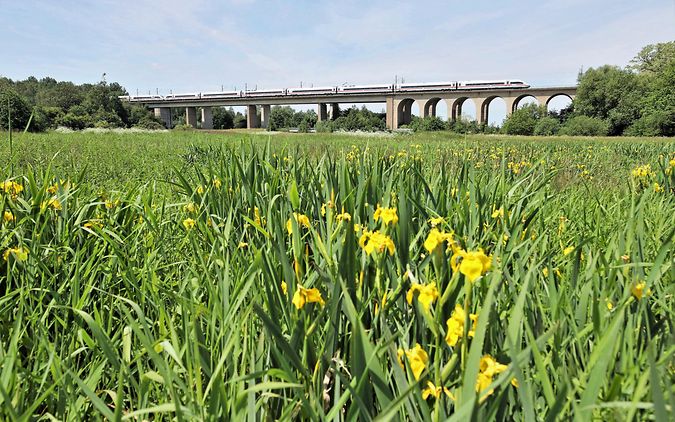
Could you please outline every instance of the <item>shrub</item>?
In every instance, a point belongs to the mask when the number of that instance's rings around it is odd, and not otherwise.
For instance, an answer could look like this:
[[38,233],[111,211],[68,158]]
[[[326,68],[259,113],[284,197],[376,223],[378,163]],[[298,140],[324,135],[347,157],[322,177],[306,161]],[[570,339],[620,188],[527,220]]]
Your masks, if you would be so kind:
[[555,118],[546,116],[540,119],[536,124],[534,130],[534,135],[541,136],[549,136],[556,135],[559,131],[561,126],[559,121]]
[[456,133],[466,134],[473,133],[479,133],[480,129],[478,123],[474,120],[470,120],[462,118],[448,124],[450,130]]
[[654,112],[643,116],[637,120],[629,127],[624,131],[624,135],[631,136],[675,136],[675,114],[670,114],[666,112]]
[[329,133],[334,131],[334,129],[333,125],[331,121],[318,121],[315,127],[316,131],[316,132],[323,133]]
[[504,132],[510,135],[533,135],[537,122],[545,113],[544,108],[535,104],[529,104],[515,111],[505,119],[502,129]]
[[152,119],[144,118],[139,121],[134,127],[150,130],[161,130],[165,129],[164,125]]
[[415,131],[440,131],[448,129],[448,125],[445,121],[435,116],[431,116],[423,118],[419,118],[414,116],[409,127]]
[[604,121],[600,119],[586,116],[576,116],[569,119],[560,130],[558,134],[572,136],[607,136],[609,129],[608,124]]

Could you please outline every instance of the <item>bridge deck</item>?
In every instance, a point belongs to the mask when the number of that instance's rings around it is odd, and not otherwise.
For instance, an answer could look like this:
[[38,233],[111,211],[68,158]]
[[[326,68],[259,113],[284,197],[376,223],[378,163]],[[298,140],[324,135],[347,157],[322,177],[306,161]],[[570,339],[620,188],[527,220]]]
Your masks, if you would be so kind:
[[575,94],[576,86],[568,87],[562,86],[560,87],[524,88],[518,89],[465,89],[434,91],[413,91],[385,93],[327,94],[309,95],[253,96],[212,99],[214,98],[136,100],[132,98],[130,102],[143,104],[151,108],[166,107],[193,107],[232,106],[258,104],[273,105],[291,105],[329,103],[385,103],[388,99],[401,100],[405,99],[426,100],[437,98],[445,99],[502,97],[539,96],[562,94]]

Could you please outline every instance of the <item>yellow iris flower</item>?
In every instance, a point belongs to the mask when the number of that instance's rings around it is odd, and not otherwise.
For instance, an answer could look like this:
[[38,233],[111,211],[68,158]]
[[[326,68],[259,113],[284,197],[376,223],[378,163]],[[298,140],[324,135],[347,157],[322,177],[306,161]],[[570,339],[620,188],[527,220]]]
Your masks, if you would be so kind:
[[3,216],[3,221],[7,223],[9,223],[16,220],[15,216],[9,211],[4,211]]
[[428,355],[422,348],[418,343],[413,348],[405,351],[402,349],[398,349],[398,361],[400,366],[404,368],[403,361],[403,355],[405,354],[410,365],[410,367],[416,380],[419,378],[426,367],[428,360]]
[[[293,216],[294,217],[298,225],[299,226],[304,226],[308,228],[310,227],[309,219],[306,215],[293,212]],[[287,221],[286,226],[288,234],[291,235],[292,233],[292,222],[290,218]]]
[[432,303],[437,299],[439,295],[435,283],[431,282],[426,285],[416,284],[418,283],[413,283],[407,293],[406,297],[408,304],[412,304],[415,293],[418,293],[418,300],[421,305],[428,311]]
[[383,208],[378,206],[374,214],[375,221],[381,220],[384,222],[385,226],[390,224],[394,225],[398,222],[397,209],[395,208]]
[[189,230],[194,228],[196,224],[196,222],[195,220],[190,218],[185,218],[182,223],[185,228],[185,229]]
[[391,238],[377,231],[372,232],[364,231],[359,240],[360,247],[369,255],[375,252],[383,252],[388,249],[389,254],[393,255],[395,251],[395,246]]
[[652,294],[651,289],[646,289],[645,291],[646,286],[646,282],[642,281],[638,283],[634,283],[631,287],[631,292],[636,299],[640,300],[646,295],[648,296]]
[[[300,285],[298,285],[292,300],[292,302],[298,310],[302,308],[306,303],[318,303],[323,306],[325,303],[318,289],[314,288],[308,289]],[[282,287],[283,290],[283,284]]]
[[[446,321],[447,327],[445,340],[449,346],[454,347],[462,336],[464,331],[464,325],[466,317],[464,310],[460,305],[456,305],[451,317]],[[478,314],[470,314],[469,317],[472,322],[472,326],[468,332],[468,337],[473,337],[475,333],[478,318]]]
[[468,252],[460,249],[454,253],[451,259],[451,265],[453,272],[459,272],[465,275],[470,282],[474,282],[478,278],[491,269],[492,257],[487,255],[480,249],[477,251]]
[[[484,392],[492,382],[494,377],[500,373],[508,369],[508,366],[499,363],[491,355],[484,355],[481,359],[479,366],[479,373],[476,385],[476,391],[480,393]],[[485,397],[490,396],[494,391],[490,390]]]
[[424,248],[430,253],[434,251],[437,247],[442,246],[443,242],[447,241],[450,245],[454,244],[453,238],[453,234],[451,231],[450,233],[442,232],[435,228],[433,228],[430,232],[426,239],[424,243]]
[[422,398],[426,401],[431,395],[437,399],[442,395],[440,394],[444,392],[449,398],[451,398],[454,402],[455,398],[447,387],[435,386],[431,381],[427,381],[427,386],[422,392]]
[[3,260],[8,261],[10,256],[13,255],[17,261],[26,261],[28,257],[29,250],[24,247],[16,247],[7,249],[3,254]]

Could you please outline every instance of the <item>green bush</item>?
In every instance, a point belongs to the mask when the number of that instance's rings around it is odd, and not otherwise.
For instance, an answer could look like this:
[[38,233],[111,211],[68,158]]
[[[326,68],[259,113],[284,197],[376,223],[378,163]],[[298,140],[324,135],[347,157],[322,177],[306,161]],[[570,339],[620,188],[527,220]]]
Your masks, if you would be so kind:
[[334,129],[333,125],[331,121],[318,121],[315,127],[316,132],[321,133],[329,133],[334,131]]
[[559,121],[552,117],[548,116],[540,119],[536,124],[534,130],[534,135],[541,136],[549,136],[556,135],[559,131],[561,126]]
[[475,120],[470,120],[462,118],[448,124],[449,129],[455,133],[466,134],[478,133],[481,132],[480,128],[478,124]]
[[502,129],[506,134],[515,135],[533,135],[538,120],[542,118],[545,114],[545,109],[539,105],[533,104],[528,104],[515,111],[505,119]]
[[150,119],[143,119],[140,121],[135,125],[132,127],[135,127],[148,130],[160,130],[165,129],[164,125],[154,120]]
[[423,118],[419,118],[414,115],[409,127],[415,131],[440,131],[448,129],[448,123],[439,118],[435,116],[431,116]]
[[576,116],[569,119],[562,127],[558,133],[562,135],[575,136],[604,136],[608,134],[609,128],[607,123],[601,119],[585,116]]

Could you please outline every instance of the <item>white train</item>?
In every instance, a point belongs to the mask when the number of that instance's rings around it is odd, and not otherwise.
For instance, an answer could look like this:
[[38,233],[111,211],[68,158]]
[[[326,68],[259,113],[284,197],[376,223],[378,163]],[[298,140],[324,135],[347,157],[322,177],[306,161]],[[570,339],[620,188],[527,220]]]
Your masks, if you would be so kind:
[[302,87],[298,88],[291,88],[287,89],[287,95],[291,96],[314,95],[318,95],[335,94],[337,91],[337,87]]
[[424,83],[383,84],[315,87],[308,87],[276,89],[196,93],[174,94],[163,96],[158,95],[126,96],[120,96],[120,100],[142,102],[146,101],[161,100],[175,101],[201,99],[221,99],[294,96],[367,94],[385,94],[401,92],[440,92],[458,90],[512,89],[521,89],[531,87],[525,81],[514,79],[508,80],[490,80],[456,81]]

